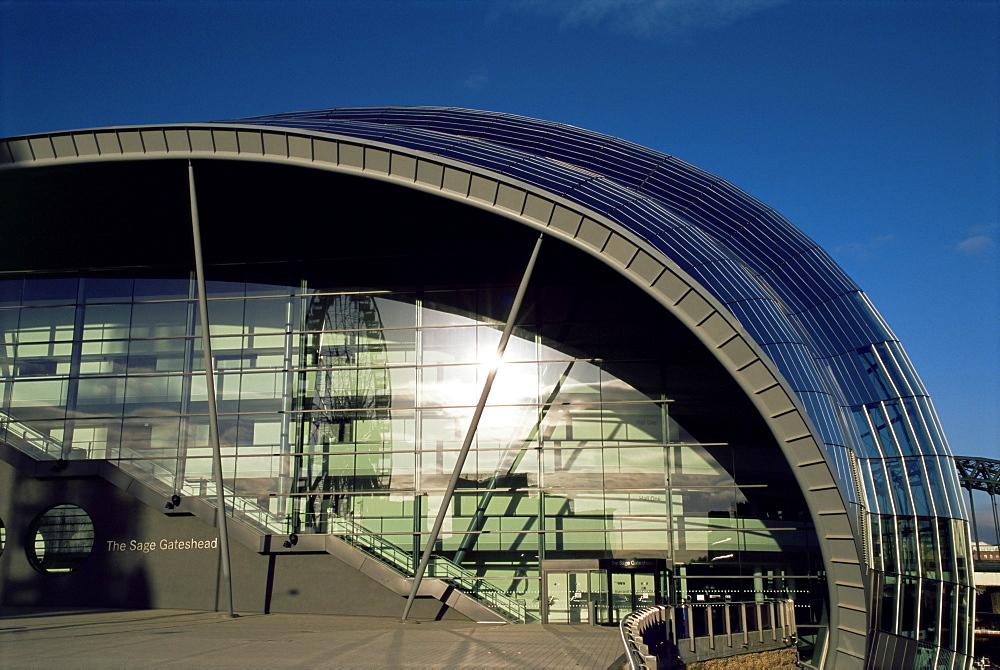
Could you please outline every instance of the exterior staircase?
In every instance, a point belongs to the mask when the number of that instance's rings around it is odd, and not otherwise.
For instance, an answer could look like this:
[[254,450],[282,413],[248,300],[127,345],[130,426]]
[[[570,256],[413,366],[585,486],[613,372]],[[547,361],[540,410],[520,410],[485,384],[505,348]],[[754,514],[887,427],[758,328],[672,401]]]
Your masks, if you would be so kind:
[[[215,526],[218,507],[213,482],[187,481],[179,492],[173,489],[173,472],[138,453],[123,448],[118,461],[87,458],[85,453],[66,452],[61,442],[19,422],[0,410],[0,458],[29,475],[39,478],[78,477],[100,477],[168,515],[194,515]],[[260,553],[298,553],[324,551],[342,560],[401,596],[409,595],[414,572],[414,558],[412,554],[350,519],[331,518],[331,532],[327,534],[286,534],[287,520],[224,486],[229,533],[233,539]],[[491,586],[471,572],[442,556],[433,556],[417,596],[435,598],[475,621],[495,623],[527,623],[533,620],[524,603]],[[178,495],[181,502],[170,509],[164,508],[164,502]]]

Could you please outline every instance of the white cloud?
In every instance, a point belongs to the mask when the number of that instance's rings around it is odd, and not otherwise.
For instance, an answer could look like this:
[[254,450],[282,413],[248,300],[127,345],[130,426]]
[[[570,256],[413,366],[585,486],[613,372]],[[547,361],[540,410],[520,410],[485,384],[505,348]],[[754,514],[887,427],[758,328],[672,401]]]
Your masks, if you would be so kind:
[[977,226],[971,229],[968,236],[958,242],[955,246],[955,251],[968,256],[978,256],[994,249],[998,246],[995,238],[996,232],[1000,225],[996,224],[991,225]]
[[472,74],[463,81],[463,86],[469,90],[478,91],[483,90],[489,82],[489,77],[484,74]]
[[523,6],[559,16],[562,27],[591,26],[597,25],[645,37],[654,34],[680,31],[693,28],[719,28],[727,26],[758,12],[786,3],[791,0],[528,0]]
[[956,246],[956,250],[964,254],[972,256],[981,254],[984,251],[995,247],[996,243],[988,237],[984,235],[975,235],[967,238],[959,242]]
[[837,246],[834,251],[837,255],[853,257],[856,260],[868,260],[874,257],[877,250],[894,242],[896,238],[891,234],[881,234],[873,237],[869,240],[862,242],[853,242]]

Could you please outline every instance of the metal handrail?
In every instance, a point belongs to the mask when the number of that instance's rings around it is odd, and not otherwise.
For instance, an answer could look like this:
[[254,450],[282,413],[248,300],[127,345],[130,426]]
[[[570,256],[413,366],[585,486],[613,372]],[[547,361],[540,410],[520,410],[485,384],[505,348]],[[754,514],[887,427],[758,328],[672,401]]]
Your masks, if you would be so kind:
[[2,422],[3,432],[6,441],[12,434],[29,446],[40,451],[47,456],[62,457],[63,443],[49,436],[39,432],[22,423],[5,412],[0,411],[0,422]]
[[[434,555],[428,565],[427,576],[442,579],[463,593],[479,601],[514,622],[523,623],[527,621],[526,604],[522,601],[514,598],[488,584],[471,572],[442,556]],[[340,517],[331,519],[331,527],[337,527],[332,533],[392,568],[405,577],[413,578],[412,554],[374,533],[352,520]]]
[[[662,605],[637,610],[623,617],[619,627],[623,645],[632,670],[654,670],[660,668],[681,667],[683,657],[722,657],[794,644],[797,636],[793,601],[788,599],[745,602],[687,603],[674,606]],[[721,631],[714,628],[717,617],[725,625]],[[740,623],[734,627],[734,620]]]

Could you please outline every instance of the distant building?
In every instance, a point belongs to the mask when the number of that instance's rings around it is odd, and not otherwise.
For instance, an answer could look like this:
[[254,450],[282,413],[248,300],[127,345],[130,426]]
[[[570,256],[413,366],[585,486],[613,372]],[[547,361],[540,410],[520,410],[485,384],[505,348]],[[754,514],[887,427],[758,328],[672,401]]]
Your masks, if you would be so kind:
[[[219,421],[237,610],[398,615],[434,517],[444,501],[445,520],[415,612],[420,616],[466,616],[479,620],[612,623],[633,609],[657,602],[795,598],[803,656],[816,667],[969,667],[971,643],[970,533],[953,462],[930,399],[894,334],[861,291],[815,243],[771,209],[724,181],[673,157],[605,135],[515,116],[444,108],[361,108],[283,114],[212,123],[67,131],[0,140],[0,202],[6,240],[0,251],[0,517],[3,523],[0,598],[5,605],[219,608],[219,536],[211,522],[217,504],[192,248],[188,162],[192,165],[205,261]],[[479,420],[474,414],[519,286],[527,286],[509,344]],[[465,442],[472,446],[453,497],[444,495]],[[538,257],[530,277],[524,272],[539,238]]]
[[972,546],[972,552],[974,560],[991,561],[1000,561],[1000,547],[984,542],[974,542]]

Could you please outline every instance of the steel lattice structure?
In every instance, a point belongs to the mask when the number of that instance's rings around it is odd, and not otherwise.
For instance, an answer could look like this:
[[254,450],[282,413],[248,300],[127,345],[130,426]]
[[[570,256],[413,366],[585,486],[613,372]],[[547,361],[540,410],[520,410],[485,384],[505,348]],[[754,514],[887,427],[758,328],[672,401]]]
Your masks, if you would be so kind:
[[975,457],[956,457],[955,461],[958,469],[960,482],[965,489],[984,491],[993,496],[1000,494],[1000,460]]

